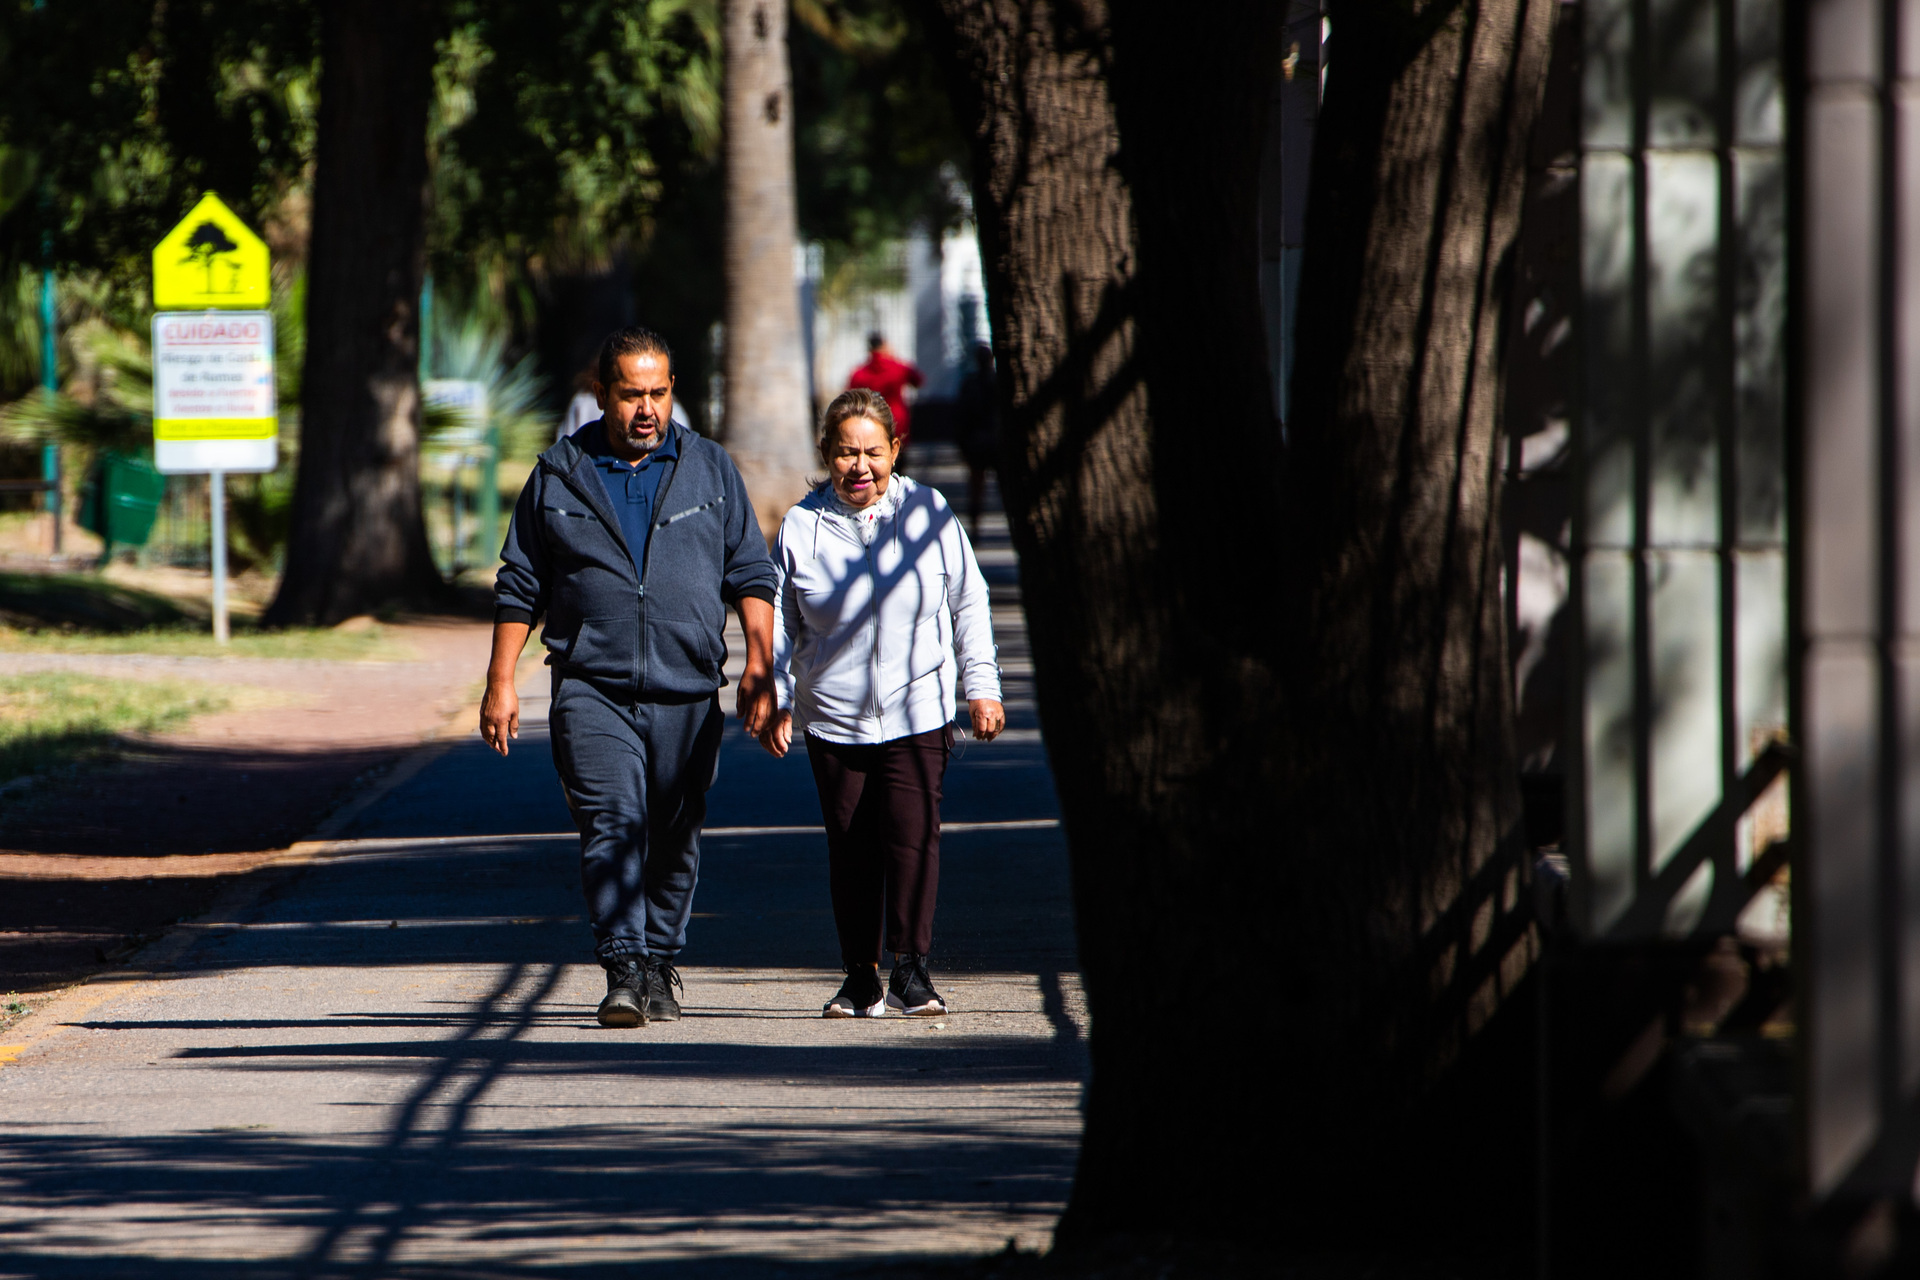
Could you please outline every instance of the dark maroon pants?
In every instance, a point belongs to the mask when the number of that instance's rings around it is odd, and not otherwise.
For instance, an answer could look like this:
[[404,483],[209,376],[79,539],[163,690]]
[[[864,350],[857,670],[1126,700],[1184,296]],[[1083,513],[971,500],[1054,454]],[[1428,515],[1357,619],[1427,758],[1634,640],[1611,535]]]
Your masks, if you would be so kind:
[[876,744],[837,744],[806,734],[806,746],[820,799],[828,843],[831,893],[843,964],[877,964],[883,950],[924,956],[930,951],[939,875],[939,811],[944,773],[953,744],[950,727]]

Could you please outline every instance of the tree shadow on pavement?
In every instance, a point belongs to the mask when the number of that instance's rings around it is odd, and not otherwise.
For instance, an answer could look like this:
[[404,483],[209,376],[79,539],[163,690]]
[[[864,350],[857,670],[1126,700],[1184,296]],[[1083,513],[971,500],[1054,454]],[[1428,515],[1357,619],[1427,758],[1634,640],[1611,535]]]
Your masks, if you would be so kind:
[[[737,763],[745,790],[727,817],[786,821],[772,832],[736,825],[706,838],[682,1023],[610,1036],[594,1024],[591,943],[578,896],[578,854],[537,732],[489,775],[468,746],[456,746],[364,819],[354,841],[287,873],[244,915],[190,924],[195,940],[135,1004],[102,1007],[65,1035],[100,1035],[126,1067],[103,1087],[156,1095],[245,1099],[208,1112],[274,1127],[155,1132],[179,1118],[132,1119],[69,1106],[57,1126],[13,1105],[0,1151],[0,1276],[218,1280],[222,1277],[692,1277],[834,1276],[869,1272],[887,1258],[981,1255],[1012,1232],[1042,1242],[1064,1203],[1076,1158],[1086,1047],[1072,1008],[1072,926],[1058,830],[963,832],[947,839],[939,952],[964,1002],[940,1035],[902,1021],[818,1027],[836,951],[818,832],[793,831],[793,779]],[[324,994],[249,1005],[222,995],[282,981]],[[396,973],[464,975],[450,986],[400,996]],[[1017,991],[1022,1008],[964,1004],[966,991]],[[342,998],[341,987],[361,973],[383,994]]]
[[123,759],[37,780],[32,791],[0,803],[0,990],[35,991],[63,986],[96,969],[129,944],[145,941],[182,918],[198,915],[266,855],[308,833],[321,816],[393,764],[398,750],[278,751],[144,743]]
[[[994,1050],[962,1041],[851,1054],[842,1046],[646,1045],[629,1037],[577,1043],[528,1042],[564,972],[557,965],[517,964],[497,970],[490,990],[439,1038],[400,1042],[245,1046],[177,1052],[172,1071],[236,1059],[404,1057],[406,1096],[377,1104],[391,1116],[374,1139],[210,1130],[114,1138],[13,1124],[0,1163],[12,1206],[0,1215],[0,1273],[55,1277],[516,1277],[550,1274],[559,1254],[570,1277],[657,1274],[697,1277],[839,1274],[855,1262],[844,1256],[849,1231],[935,1230],[977,1215],[1047,1221],[1059,1210],[1077,1150],[1077,1127],[1043,1116],[864,1118],[855,1130],[827,1103],[925,1087],[911,1060],[927,1059],[931,1070],[1075,1082],[1080,1067],[1043,1049]],[[730,1075],[811,1087],[791,1105],[706,1116],[697,1123],[648,1113],[646,1084],[652,1073],[706,1078]],[[551,1112],[568,1110],[560,1092],[524,1120],[495,1088],[509,1078],[572,1072],[612,1076],[634,1092],[633,1117],[620,1125],[552,1123]],[[167,1257],[183,1230],[231,1234],[235,1252],[258,1260],[211,1262],[204,1235],[188,1260]],[[157,1029],[126,1018],[89,1026],[126,1031]],[[823,1241],[841,1257],[811,1264]]]

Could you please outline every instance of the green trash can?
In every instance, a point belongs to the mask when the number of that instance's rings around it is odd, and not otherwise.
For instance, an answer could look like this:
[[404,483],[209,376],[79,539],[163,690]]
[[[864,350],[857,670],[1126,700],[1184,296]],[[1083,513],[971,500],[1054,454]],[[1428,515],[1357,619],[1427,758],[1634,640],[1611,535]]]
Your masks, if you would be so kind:
[[151,535],[165,492],[165,479],[148,460],[105,450],[98,458],[83,487],[79,516],[79,525],[101,537],[106,545],[103,561],[116,545],[143,547]]

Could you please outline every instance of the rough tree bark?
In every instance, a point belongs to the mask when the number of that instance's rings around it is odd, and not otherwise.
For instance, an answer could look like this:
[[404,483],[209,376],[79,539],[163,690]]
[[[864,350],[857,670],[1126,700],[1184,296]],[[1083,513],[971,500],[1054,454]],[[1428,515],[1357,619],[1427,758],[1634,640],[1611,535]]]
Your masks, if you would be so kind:
[[1289,443],[1273,418],[1257,289],[1257,183],[1267,92],[1281,62],[1281,3],[1237,0],[1182,19],[1145,4],[1076,0],[941,0],[961,113],[973,127],[975,186],[1005,408],[1004,475],[1035,659],[1039,704],[1070,842],[1081,953],[1093,1019],[1092,1071],[1079,1176],[1059,1236],[1067,1246],[1120,1232],[1339,1232],[1361,1214],[1378,1238],[1397,1221],[1475,1238],[1447,1192],[1474,1153],[1453,1147],[1462,1132],[1527,1112],[1497,1064],[1475,1060],[1533,953],[1525,909],[1498,578],[1496,433],[1501,272],[1517,228],[1527,134],[1544,78],[1553,0],[1349,0],[1332,8],[1337,44],[1318,137]]
[[725,0],[723,7],[726,215],[724,242],[725,318],[723,440],[740,469],[762,526],[770,539],[786,509],[807,492],[806,477],[815,464],[794,264],[797,239],[790,65],[787,42],[788,8],[784,0]]
[[417,600],[442,590],[425,532],[418,479],[421,408],[417,374],[418,306],[424,263],[426,136],[433,48],[432,5],[427,0],[337,0],[321,7],[321,80],[307,300],[307,340],[299,465],[285,573],[265,620],[272,625],[336,622],[394,600]]

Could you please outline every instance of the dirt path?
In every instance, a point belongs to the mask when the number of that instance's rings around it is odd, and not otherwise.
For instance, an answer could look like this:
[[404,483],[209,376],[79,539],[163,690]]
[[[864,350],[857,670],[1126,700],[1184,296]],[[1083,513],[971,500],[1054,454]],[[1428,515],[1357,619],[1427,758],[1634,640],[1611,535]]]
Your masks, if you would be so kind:
[[0,675],[57,669],[125,679],[200,680],[232,691],[232,708],[138,743],[117,762],[38,780],[0,796],[0,993],[46,991],[82,978],[138,940],[206,908],[222,890],[292,842],[310,834],[328,813],[379,778],[408,749],[454,724],[474,702],[485,669],[489,629],[482,621],[425,620],[393,624],[394,652],[412,652],[409,660],[371,662],[0,652]]

